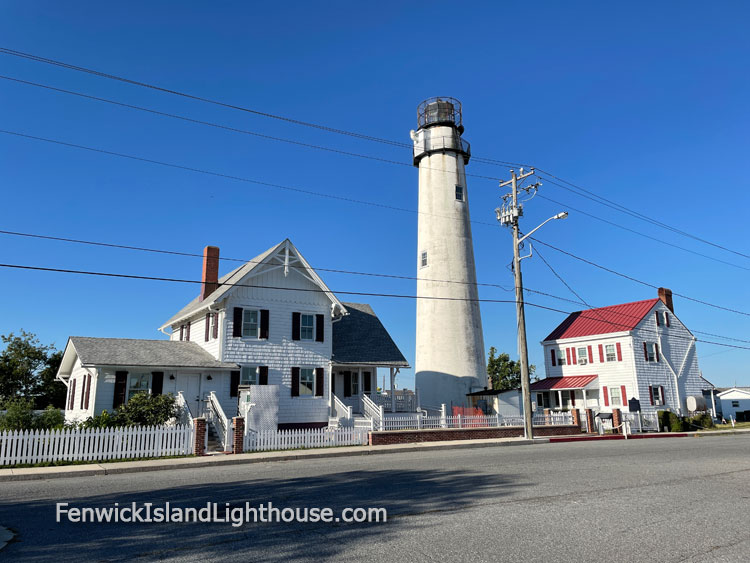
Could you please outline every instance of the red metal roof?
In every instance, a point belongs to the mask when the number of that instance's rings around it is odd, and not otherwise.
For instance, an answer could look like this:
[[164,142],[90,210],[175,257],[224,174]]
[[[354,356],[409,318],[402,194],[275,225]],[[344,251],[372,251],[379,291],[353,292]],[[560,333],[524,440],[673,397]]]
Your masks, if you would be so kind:
[[650,299],[642,301],[611,306],[572,313],[550,334],[543,340],[546,341],[580,337],[618,332],[624,332],[633,330],[660,299]]
[[581,389],[585,387],[593,381],[597,379],[598,375],[588,375],[584,376],[573,376],[548,378],[532,383],[530,387],[531,390],[554,390]]

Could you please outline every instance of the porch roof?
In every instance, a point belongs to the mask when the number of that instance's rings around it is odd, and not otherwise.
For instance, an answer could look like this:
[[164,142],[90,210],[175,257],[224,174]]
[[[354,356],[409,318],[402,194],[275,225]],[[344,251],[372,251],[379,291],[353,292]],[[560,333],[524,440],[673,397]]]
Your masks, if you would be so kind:
[[408,368],[409,364],[369,304],[353,303],[342,303],[349,313],[333,324],[332,355],[332,363],[342,365],[364,365],[390,367],[401,367]]
[[582,389],[586,387],[598,378],[598,375],[588,375],[584,376],[573,376],[548,378],[532,383],[530,387],[531,391],[548,390],[563,390]]

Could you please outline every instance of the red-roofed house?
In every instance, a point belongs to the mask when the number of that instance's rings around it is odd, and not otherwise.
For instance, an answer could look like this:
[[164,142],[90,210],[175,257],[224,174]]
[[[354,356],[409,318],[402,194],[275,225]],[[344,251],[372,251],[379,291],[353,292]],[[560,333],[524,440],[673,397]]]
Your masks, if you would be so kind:
[[639,399],[642,412],[668,409],[678,412],[687,412],[686,399],[690,395],[701,396],[706,383],[699,371],[694,336],[674,314],[672,291],[659,287],[659,298],[571,313],[555,330],[543,340],[546,378],[531,384],[532,397],[537,409],[593,408],[605,412],[618,408],[627,413],[629,399]]

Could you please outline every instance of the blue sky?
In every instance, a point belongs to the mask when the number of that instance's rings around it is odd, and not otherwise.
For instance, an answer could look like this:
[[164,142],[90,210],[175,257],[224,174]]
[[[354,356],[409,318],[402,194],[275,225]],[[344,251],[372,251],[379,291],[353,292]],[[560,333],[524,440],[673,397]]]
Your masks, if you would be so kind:
[[[748,180],[747,175],[750,38],[746,30],[750,9],[745,2],[649,2],[605,3],[597,2],[377,3],[283,3],[180,3],[6,2],[0,5],[2,46],[281,115],[404,142],[415,125],[417,103],[430,96],[451,95],[463,101],[466,135],[476,156],[514,162],[528,162],[637,211],[741,253],[750,254],[747,234]],[[3,210],[0,229],[195,252],[207,244],[220,245],[223,256],[250,258],[288,236],[315,267],[415,275],[417,215],[293,193],[0,134]],[[0,80],[3,129],[274,183],[413,209],[417,207],[417,169],[343,156],[214,129]],[[540,230],[538,238],[639,279],[719,305],[750,312],[749,259],[658,228],[546,183],[540,193],[564,205],[537,198],[527,206],[523,225],[529,229],[564,208],[573,207],[647,235],[733,264],[722,264],[574,213]],[[0,272],[0,334],[26,329],[62,347],[68,335],[159,338],[156,328],[195,294],[189,285],[4,270]],[[409,150],[323,132],[0,54],[0,74],[261,133],[409,163]],[[201,260],[0,236],[0,262],[198,279]],[[491,224],[501,191],[494,180],[468,179],[479,282],[512,286],[510,233]],[[656,292],[541,247],[544,257],[586,301],[598,306],[654,297]],[[676,314],[692,329],[750,340],[750,318],[675,297]],[[747,367],[750,352],[698,343],[699,362],[705,376],[717,385],[750,384]],[[411,363],[414,357],[415,302],[367,297]],[[484,303],[482,309],[486,345],[516,354],[515,315],[513,305]],[[322,273],[332,290],[414,294],[415,282]],[[565,315],[531,308],[527,310],[531,361],[542,365],[540,341]],[[575,299],[538,258],[523,262],[527,287]],[[509,170],[473,161],[467,172],[506,179]],[[581,307],[540,295],[527,300],[568,311]],[[482,287],[480,297],[512,300],[512,292]],[[399,383],[412,387],[414,375],[408,370]]]

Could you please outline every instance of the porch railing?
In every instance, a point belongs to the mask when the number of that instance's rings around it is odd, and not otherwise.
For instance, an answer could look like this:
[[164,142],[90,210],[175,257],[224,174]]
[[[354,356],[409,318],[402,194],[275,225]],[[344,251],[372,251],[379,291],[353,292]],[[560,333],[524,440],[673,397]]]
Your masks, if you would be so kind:
[[[396,412],[416,412],[417,404],[416,395],[412,394],[405,394],[395,393],[395,404]],[[392,399],[390,395],[380,394],[374,394],[370,397],[376,405],[384,407],[385,411],[391,411],[393,404]]]
[[176,418],[176,424],[184,424],[192,428],[194,424],[193,416],[181,390],[177,392],[175,403],[178,409],[178,414]]
[[373,421],[373,428],[377,430],[383,430],[384,410],[384,406],[378,406],[368,395],[364,394],[360,396],[361,412]]
[[352,414],[352,407],[346,405],[333,393],[332,412],[332,416],[338,419],[343,418],[347,420],[351,420],[353,415]]
[[231,423],[226,416],[215,394],[212,390],[208,395],[207,399],[206,418],[208,423],[212,425],[218,436],[221,447],[223,451],[227,451],[228,447],[231,445],[232,431]]

